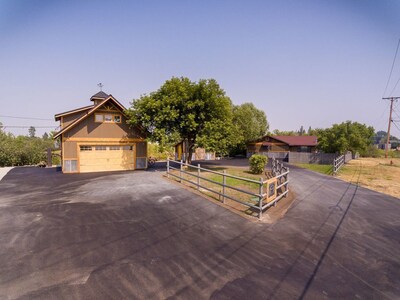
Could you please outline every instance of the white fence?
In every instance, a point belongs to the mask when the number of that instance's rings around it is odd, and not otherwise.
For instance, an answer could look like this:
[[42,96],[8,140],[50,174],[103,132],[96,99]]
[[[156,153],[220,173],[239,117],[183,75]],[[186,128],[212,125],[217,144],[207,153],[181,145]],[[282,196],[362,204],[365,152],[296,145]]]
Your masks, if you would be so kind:
[[[342,155],[335,157],[334,161],[333,162],[333,174],[336,175],[342,166],[347,163],[354,158],[352,152],[348,152]],[[355,155],[357,158],[358,153],[356,153]]]
[[333,166],[333,174],[336,175],[340,168],[344,165],[345,161],[345,155],[341,155],[339,156],[334,159]]

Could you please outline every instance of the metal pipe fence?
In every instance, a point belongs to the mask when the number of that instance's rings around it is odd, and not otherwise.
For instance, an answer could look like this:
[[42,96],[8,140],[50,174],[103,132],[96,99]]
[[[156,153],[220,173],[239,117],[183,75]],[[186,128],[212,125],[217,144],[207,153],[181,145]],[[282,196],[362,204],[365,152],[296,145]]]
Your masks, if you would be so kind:
[[[167,178],[171,176],[175,178],[181,183],[186,182],[194,186],[199,190],[202,189],[218,195],[220,200],[222,197],[222,204],[227,199],[234,201],[258,211],[258,216],[261,220],[263,210],[277,203],[282,198],[287,196],[289,192],[288,186],[289,182],[288,177],[289,173],[289,169],[285,167],[280,168],[280,174],[273,175],[276,177],[267,179],[261,178],[257,180],[237,176],[226,173],[226,171],[220,172],[201,167],[200,164],[196,165],[187,164],[182,161],[178,161],[167,159]],[[227,183],[227,179],[233,179],[248,185],[252,185],[257,191],[250,191]],[[205,173],[221,176],[221,182],[211,178],[207,178]],[[206,182],[220,187],[220,191],[206,185],[202,182]],[[249,201],[243,201],[243,194],[246,198],[251,197]],[[234,190],[234,194],[228,192]]]

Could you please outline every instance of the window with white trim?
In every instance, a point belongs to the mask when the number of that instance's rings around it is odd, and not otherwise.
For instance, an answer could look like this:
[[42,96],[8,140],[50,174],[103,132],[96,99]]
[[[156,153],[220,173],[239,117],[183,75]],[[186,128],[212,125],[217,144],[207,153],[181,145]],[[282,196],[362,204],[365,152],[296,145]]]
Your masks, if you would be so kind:
[[94,121],[97,123],[121,123],[122,119],[122,118],[121,114],[103,113],[95,113],[94,116]]
[[100,146],[102,145],[98,146],[95,146],[95,150],[98,151],[104,151],[108,148],[105,146]]
[[112,120],[112,115],[110,114],[105,114],[104,117],[104,122],[112,122],[113,118]]
[[92,151],[92,146],[89,146],[84,145],[80,146],[80,151]]
[[102,123],[104,119],[103,116],[103,114],[95,114],[95,122],[99,122]]

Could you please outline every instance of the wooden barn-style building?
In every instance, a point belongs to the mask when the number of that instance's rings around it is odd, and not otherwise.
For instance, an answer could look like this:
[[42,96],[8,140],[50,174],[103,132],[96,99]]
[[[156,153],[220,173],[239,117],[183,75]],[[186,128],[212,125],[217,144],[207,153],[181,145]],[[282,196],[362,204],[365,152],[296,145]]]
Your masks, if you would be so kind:
[[82,107],[55,115],[55,120],[60,122],[61,130],[55,134],[54,138],[60,138],[62,162],[62,171],[65,173],[76,173],[143,169],[147,168],[147,143],[143,132],[138,128],[131,128],[127,123],[127,117],[125,114],[125,107],[112,96],[100,91],[91,97],[92,105]]
[[251,143],[247,143],[247,158],[254,154],[260,154],[265,155],[271,157],[276,157],[283,158],[290,152],[300,152],[315,153],[317,150],[318,141],[316,136],[276,136],[266,135],[259,140]]
[[[192,154],[191,161],[197,160],[215,160],[216,158],[216,153],[214,152],[208,152],[203,148],[199,147],[195,148]],[[183,140],[182,142],[176,144],[175,147],[175,160],[185,160],[185,150],[186,144]]]

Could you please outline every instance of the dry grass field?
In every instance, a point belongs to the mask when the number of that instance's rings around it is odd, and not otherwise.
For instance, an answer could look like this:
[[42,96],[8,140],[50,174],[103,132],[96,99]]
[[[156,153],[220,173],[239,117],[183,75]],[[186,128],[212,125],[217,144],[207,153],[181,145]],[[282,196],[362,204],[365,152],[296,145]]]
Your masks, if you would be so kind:
[[360,158],[349,162],[349,163],[342,167],[337,177],[343,180],[371,189],[383,193],[391,195],[400,199],[400,158]]

